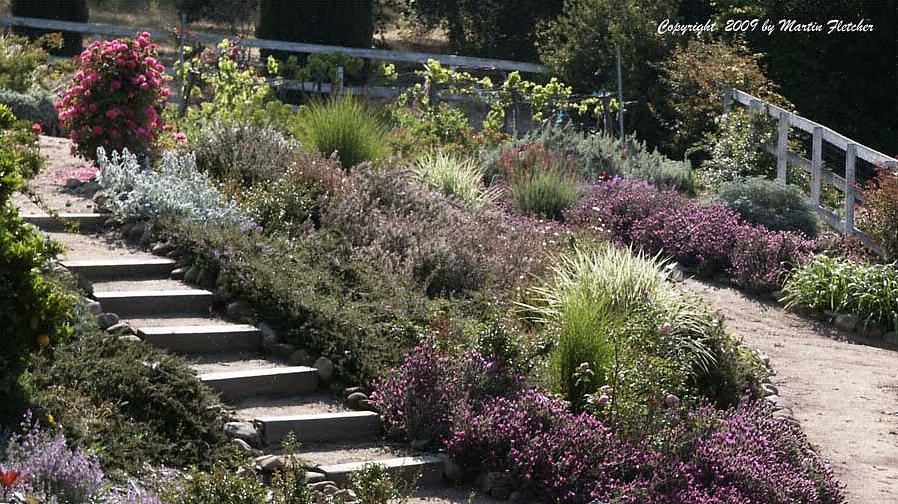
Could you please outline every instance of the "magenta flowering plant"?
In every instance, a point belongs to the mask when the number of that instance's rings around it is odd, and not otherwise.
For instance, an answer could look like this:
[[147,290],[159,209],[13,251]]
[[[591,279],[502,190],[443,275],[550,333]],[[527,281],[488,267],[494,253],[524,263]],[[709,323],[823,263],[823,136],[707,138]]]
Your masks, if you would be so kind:
[[[746,399],[730,409],[719,410],[709,404],[694,408],[672,393],[662,395],[665,421],[645,426],[653,431],[636,440],[622,435],[620,422],[610,422],[586,412],[572,413],[570,404],[522,384],[502,390],[474,385],[473,376],[490,376],[494,369],[490,359],[470,350],[461,357],[450,358],[431,337],[412,351],[399,368],[377,386],[373,398],[391,427],[397,427],[414,441],[421,438],[408,429],[413,418],[419,428],[428,424],[440,432],[436,444],[472,475],[480,471],[501,472],[515,487],[541,502],[597,502],[702,504],[797,503],[838,504],[844,501],[839,483],[794,422],[776,416],[770,404]],[[605,387],[599,392],[611,394]]]
[[735,284],[749,291],[766,291],[778,289],[788,271],[808,258],[816,243],[797,232],[767,230],[764,226],[748,224],[734,211],[719,203],[705,204],[690,199],[673,190],[661,189],[645,182],[614,178],[592,186],[587,197],[576,207],[565,212],[565,221],[577,229],[609,237],[623,244],[635,246],[651,254],[659,253],[706,276],[722,273],[729,275]]
[[141,32],[133,40],[125,38],[108,41],[96,41],[79,56],[80,67],[72,77],[71,85],[55,105],[59,112],[59,120],[70,132],[70,137],[78,154],[88,160],[95,160],[97,148],[102,147],[109,151],[120,151],[126,148],[133,152],[144,153],[152,147],[165,125],[161,115],[165,101],[170,94],[167,84],[169,79],[164,73],[164,67],[157,60],[156,45],[151,43],[149,33]]

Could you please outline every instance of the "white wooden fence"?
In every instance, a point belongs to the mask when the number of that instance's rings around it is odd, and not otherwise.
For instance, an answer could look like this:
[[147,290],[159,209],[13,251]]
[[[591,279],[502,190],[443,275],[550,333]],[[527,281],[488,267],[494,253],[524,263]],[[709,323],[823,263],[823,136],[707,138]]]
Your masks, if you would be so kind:
[[[418,63],[425,63],[431,59],[450,67],[496,70],[509,72],[516,71],[528,73],[545,74],[549,72],[545,66],[532,63],[441,54],[435,54],[346,47],[250,38],[244,38],[241,42],[242,46],[262,49],[301,53],[340,53],[364,59]],[[103,24],[74,22],[11,16],[0,18],[0,25],[25,27],[88,34],[133,37],[136,32],[149,31],[154,39],[177,38],[176,31],[149,30],[133,27],[126,27]],[[192,32],[190,36],[203,43],[218,43],[226,35],[220,35]]]
[[[881,256],[885,257],[884,251],[870,236],[855,227],[854,220],[855,204],[863,204],[863,197],[858,190],[856,182],[856,166],[858,158],[894,170],[898,170],[898,160],[859,143],[828,128],[736,89],[729,89],[724,92],[724,110],[728,113],[734,102],[747,106],[751,115],[766,114],[778,120],[778,133],[776,145],[762,144],[761,148],[777,158],[777,180],[785,185],[787,181],[787,167],[791,164],[811,174],[810,202],[824,221],[844,234],[856,236],[863,244]],[[840,176],[825,168],[822,159],[824,141],[845,152],[845,177]],[[844,218],[820,205],[820,200],[823,182],[828,183],[844,194]],[[789,150],[789,132],[792,127],[812,135],[811,160]]]

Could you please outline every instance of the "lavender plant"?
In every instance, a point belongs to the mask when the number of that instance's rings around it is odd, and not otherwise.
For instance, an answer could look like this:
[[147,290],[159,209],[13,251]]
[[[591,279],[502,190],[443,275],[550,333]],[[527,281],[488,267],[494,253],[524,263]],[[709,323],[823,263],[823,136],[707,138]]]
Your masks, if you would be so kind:
[[116,489],[107,479],[96,457],[86,452],[80,447],[70,447],[64,435],[43,427],[39,421],[28,411],[21,424],[22,432],[11,437],[3,455],[0,470],[4,475],[15,474],[14,478],[3,477],[4,499],[14,496],[28,502],[38,502],[52,504],[87,503],[108,504],[162,504],[155,496],[132,483],[125,489]]

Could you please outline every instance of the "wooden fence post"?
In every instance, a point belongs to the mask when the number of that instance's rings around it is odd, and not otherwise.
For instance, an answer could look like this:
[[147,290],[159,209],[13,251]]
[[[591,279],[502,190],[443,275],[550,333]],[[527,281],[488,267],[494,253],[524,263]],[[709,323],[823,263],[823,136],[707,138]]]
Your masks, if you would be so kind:
[[783,186],[787,185],[787,154],[788,146],[789,118],[790,114],[783,110],[779,116],[779,124],[777,150],[777,180]]
[[819,206],[820,202],[822,179],[822,134],[823,130],[821,126],[816,126],[813,130],[812,157],[812,170],[811,193],[811,199],[815,208]]
[[733,91],[730,87],[724,90],[723,97],[723,110],[725,115],[730,112],[732,107],[733,97],[732,95]]
[[338,96],[343,94],[344,82],[344,66],[338,66],[336,70],[337,78],[337,94]]
[[751,143],[753,146],[757,143],[758,135],[757,126],[756,124],[759,113],[763,108],[763,104],[760,100],[752,99],[749,103],[749,113],[750,133]]
[[854,228],[855,185],[856,175],[856,167],[857,145],[849,142],[846,149],[845,182],[845,190],[844,194],[845,200],[845,211],[844,234],[849,235],[853,234]]

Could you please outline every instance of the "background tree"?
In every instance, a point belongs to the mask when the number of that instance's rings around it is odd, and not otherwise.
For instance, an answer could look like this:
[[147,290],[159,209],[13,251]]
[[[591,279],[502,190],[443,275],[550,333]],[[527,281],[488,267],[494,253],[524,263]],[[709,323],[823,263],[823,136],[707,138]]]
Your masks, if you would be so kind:
[[544,24],[539,34],[538,47],[541,60],[562,80],[579,92],[588,93],[599,89],[616,90],[615,45],[620,44],[622,53],[624,94],[625,100],[638,100],[640,104],[630,110],[627,129],[631,131],[635,127],[650,144],[659,145],[661,133],[653,116],[653,104],[662,102],[665,90],[659,79],[659,63],[667,58],[675,42],[675,37],[659,35],[657,31],[658,22],[666,18],[678,19],[680,4],[679,0],[659,0],[655,2],[646,2],[639,0],[565,0],[562,14],[555,19]]
[[[754,1],[740,0],[728,2],[730,6],[721,12],[723,17],[752,15],[773,20],[794,19],[800,22],[813,21],[824,24],[824,32],[784,32],[777,30],[773,34],[749,33],[747,40],[752,50],[764,54],[762,61],[768,68],[768,75],[779,84],[783,95],[793,102],[803,115],[888,154],[898,153],[898,26],[898,0],[766,0]],[[832,19],[854,22],[862,20],[875,26],[872,32],[827,32],[826,22]]]
[[[294,0],[261,0],[259,4],[259,18],[256,28],[257,38],[295,42],[301,42],[366,48],[371,46],[374,29],[373,0],[307,0],[299,3]],[[280,59],[286,59],[290,54],[279,54],[275,51],[263,51],[263,58],[269,54],[273,54]]]
[[419,21],[425,29],[441,27],[447,30],[453,52],[486,57],[516,60],[535,61],[538,56],[535,44],[537,26],[541,22],[553,19],[562,12],[563,0],[520,0],[513,2],[502,0],[416,0],[407,2],[406,14]]
[[[86,0],[11,0],[10,11],[13,16],[29,17],[64,21],[87,22],[89,17],[89,11]],[[78,55],[82,50],[82,35],[74,32],[63,32],[64,44],[59,48],[48,48],[51,54],[66,56]],[[48,30],[20,27],[16,27],[13,32],[32,38],[37,38],[54,30]]]

